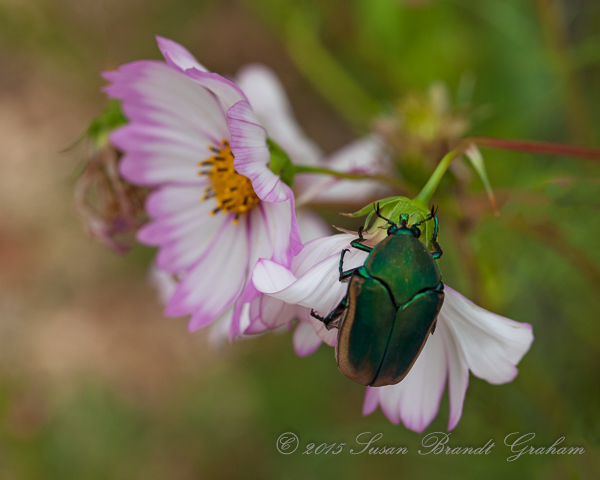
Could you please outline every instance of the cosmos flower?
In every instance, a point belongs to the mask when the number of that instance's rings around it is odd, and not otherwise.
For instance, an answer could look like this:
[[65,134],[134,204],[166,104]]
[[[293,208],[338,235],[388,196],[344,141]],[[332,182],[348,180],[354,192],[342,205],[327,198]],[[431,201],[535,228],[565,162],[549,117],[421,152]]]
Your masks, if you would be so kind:
[[239,333],[249,308],[244,305],[261,297],[248,280],[252,268],[259,258],[268,258],[287,265],[302,246],[295,214],[293,192],[269,169],[270,153],[266,142],[267,134],[256,118],[246,96],[236,84],[216,74],[208,72],[181,46],[167,39],[158,38],[158,43],[166,62],[140,60],[103,75],[112,83],[104,89],[109,96],[120,100],[128,123],[111,134],[111,142],[124,153],[119,172],[132,184],[154,188],[145,205],[151,221],[138,231],[138,241],[159,247],[156,262],[157,268],[177,279],[177,285],[169,298],[165,312],[167,316],[191,315],[188,329],[196,330],[218,320],[232,336]]
[[[250,334],[268,330],[273,323],[288,324],[294,318],[302,319],[293,336],[295,351],[300,355],[311,354],[325,338],[331,343],[333,337],[309,315],[310,310],[299,306],[292,308],[272,297],[264,298],[250,284],[241,282],[258,258],[274,256],[285,263],[300,249],[291,192],[267,167],[269,155],[265,142],[266,134],[284,148],[295,164],[316,165],[329,164],[346,171],[381,171],[387,160],[383,144],[373,136],[359,139],[327,159],[318,147],[304,135],[294,118],[283,88],[274,73],[265,66],[249,65],[239,71],[235,83],[208,72],[185,48],[169,40],[158,37],[159,46],[167,62],[136,62],[104,75],[113,82],[107,89],[108,94],[120,99],[129,123],[114,134],[112,140],[126,155],[120,168],[124,177],[135,184],[159,187],[145,204],[152,222],[141,229],[137,237],[141,242],[160,247],[150,275],[169,316],[192,315],[189,327],[194,330],[214,322],[209,336],[219,343],[224,339],[243,335],[248,326],[253,325]],[[356,200],[358,191],[369,197],[382,192],[381,186],[372,181],[346,181],[319,179],[310,190],[307,177],[300,174],[298,192],[306,194],[306,200],[318,198],[318,202]],[[317,214],[305,209],[298,212],[302,241],[330,234],[330,229]],[[274,234],[277,247],[261,247]],[[233,188],[239,194],[225,204]],[[292,217],[292,227],[287,231],[277,226],[289,224]],[[246,242],[237,233],[248,231]],[[215,232],[222,230],[225,236],[219,240]],[[208,147],[211,153],[198,161]],[[228,256],[228,249],[234,250],[237,256]],[[243,224],[233,229],[232,222]],[[213,295],[211,287],[221,290]],[[250,250],[245,257],[239,251]],[[229,305],[225,311],[217,305]],[[209,174],[198,177],[200,171]]]
[[[476,376],[494,384],[511,382],[518,375],[516,366],[534,340],[530,324],[521,323],[493,314],[475,305],[450,287],[446,286],[444,303],[438,317],[435,333],[431,335],[408,375],[399,384],[382,387],[368,387],[363,408],[363,415],[371,414],[379,404],[389,420],[396,424],[402,421],[407,428],[419,432],[425,429],[437,414],[446,382],[449,387],[450,408],[449,431],[455,427],[461,416],[470,371]],[[350,247],[350,242],[357,238],[357,234],[339,234],[310,241],[294,260],[289,268],[268,260],[259,261],[253,273],[253,283],[259,291],[290,304],[314,309],[322,315],[326,315],[338,305],[346,293],[347,285],[339,282],[339,260],[342,249],[349,248],[344,260],[344,269],[348,270],[364,264],[369,253]]]

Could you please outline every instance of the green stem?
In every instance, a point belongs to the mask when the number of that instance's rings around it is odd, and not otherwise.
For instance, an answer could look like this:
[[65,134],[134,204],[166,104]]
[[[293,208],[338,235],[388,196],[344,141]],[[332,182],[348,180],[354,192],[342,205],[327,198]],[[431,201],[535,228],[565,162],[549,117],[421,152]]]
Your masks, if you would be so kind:
[[570,156],[584,158],[596,161],[600,161],[600,150],[591,148],[545,142],[515,140],[490,137],[470,137],[462,140],[456,148],[445,155],[440,162],[424,187],[414,200],[426,206],[435,192],[443,176],[453,161],[464,153],[470,145],[475,145],[488,148],[516,151],[533,154],[540,154]]
[[340,178],[355,180],[366,180],[366,179],[379,181],[385,183],[402,190],[406,190],[406,187],[403,182],[393,177],[382,175],[374,175],[358,174],[346,173],[337,171],[322,167],[317,167],[301,165],[294,165],[294,174],[305,173],[322,174],[329,175]]
[[446,154],[442,159],[429,179],[424,187],[414,199],[415,202],[419,202],[426,209],[429,202],[436,190],[443,176],[449,167],[453,160],[462,155],[467,144],[460,146]]

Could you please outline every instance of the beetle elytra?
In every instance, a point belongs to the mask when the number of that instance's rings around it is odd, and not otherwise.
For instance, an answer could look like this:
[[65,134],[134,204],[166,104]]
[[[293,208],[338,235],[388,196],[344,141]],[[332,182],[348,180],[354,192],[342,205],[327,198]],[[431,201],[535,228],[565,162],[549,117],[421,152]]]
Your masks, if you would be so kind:
[[[403,213],[398,224],[382,216],[377,205],[376,214],[388,222],[387,237],[374,247],[364,245],[363,228],[359,229],[359,238],[351,242],[352,247],[369,253],[364,265],[347,271],[343,270],[344,256],[348,249],[342,251],[339,266],[339,278],[340,282],[349,281],[347,293],[338,306],[324,318],[311,311],[311,315],[324,323],[327,329],[338,328],[337,361],[340,371],[350,379],[363,385],[378,386],[397,384],[407,375],[421,352],[429,335],[434,333],[438,314],[444,301],[444,288],[436,261],[443,253],[437,241],[438,220],[433,207],[429,216],[417,223],[409,225],[409,215]],[[419,239],[421,233],[418,225],[430,220],[436,222],[431,242],[435,250],[431,253]]]

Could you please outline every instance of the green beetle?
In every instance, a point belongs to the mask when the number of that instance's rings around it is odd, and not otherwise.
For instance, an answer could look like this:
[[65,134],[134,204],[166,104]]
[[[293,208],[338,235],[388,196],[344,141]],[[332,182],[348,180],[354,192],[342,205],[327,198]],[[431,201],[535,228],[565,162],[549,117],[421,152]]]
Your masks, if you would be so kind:
[[[401,214],[399,225],[382,216],[377,205],[376,214],[390,225],[387,230],[388,236],[373,248],[363,245],[362,227],[359,231],[359,238],[351,242],[352,247],[369,253],[364,265],[347,271],[343,271],[343,259],[347,249],[342,251],[339,265],[340,281],[349,281],[347,294],[338,306],[325,318],[311,311],[311,315],[324,323],[327,329],[338,328],[337,361],[340,371],[350,379],[363,385],[378,386],[397,384],[407,375],[422,350],[429,335],[434,333],[437,317],[444,301],[444,288],[436,261],[443,253],[437,241],[438,220],[433,207],[429,216],[417,223],[409,225],[409,215]],[[421,233],[418,225],[430,220],[436,222],[431,242],[435,250],[431,253],[419,239]]]

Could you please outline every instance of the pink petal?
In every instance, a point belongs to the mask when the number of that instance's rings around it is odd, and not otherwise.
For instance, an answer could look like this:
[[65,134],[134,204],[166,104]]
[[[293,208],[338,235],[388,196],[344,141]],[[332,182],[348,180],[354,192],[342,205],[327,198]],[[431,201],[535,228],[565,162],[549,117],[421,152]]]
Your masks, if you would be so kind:
[[207,71],[188,50],[179,44],[169,39],[158,36],[155,36],[160,50],[167,63],[172,67],[182,71],[182,72],[190,68],[195,68],[201,71]]

